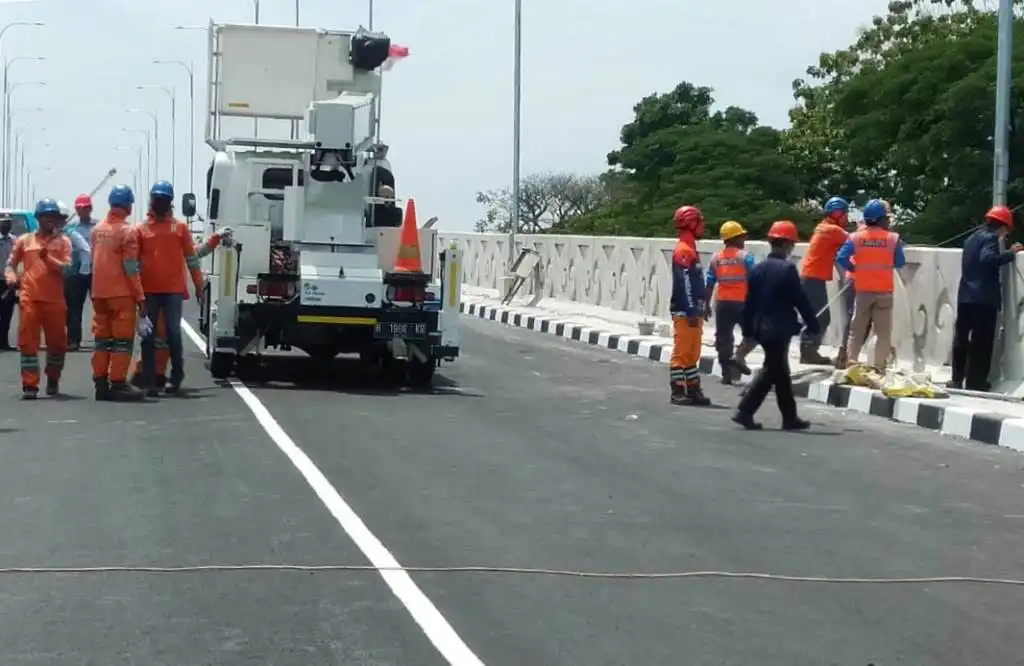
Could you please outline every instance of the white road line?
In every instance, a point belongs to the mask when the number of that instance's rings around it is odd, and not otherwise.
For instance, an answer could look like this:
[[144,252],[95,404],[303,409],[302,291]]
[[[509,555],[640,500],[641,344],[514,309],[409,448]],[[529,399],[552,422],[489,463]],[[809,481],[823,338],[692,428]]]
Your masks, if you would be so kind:
[[[396,569],[401,566],[394,556],[370,530],[313,462],[289,436],[250,389],[240,382],[231,379],[230,384],[275,444],[291,461],[343,529],[373,566],[385,569]],[[484,666],[483,662],[473,653],[437,608],[414,582],[407,572],[391,570],[378,572],[395,595],[408,611],[430,641],[446,660],[454,666]],[[206,343],[202,336],[183,319],[181,328],[205,355]]]

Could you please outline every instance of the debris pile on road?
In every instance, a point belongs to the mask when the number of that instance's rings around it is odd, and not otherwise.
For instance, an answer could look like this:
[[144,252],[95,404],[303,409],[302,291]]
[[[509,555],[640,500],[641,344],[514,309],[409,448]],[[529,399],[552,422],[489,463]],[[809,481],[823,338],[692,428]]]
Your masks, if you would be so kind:
[[866,364],[857,364],[840,373],[836,383],[864,387],[878,390],[887,397],[900,398],[923,398],[927,399],[942,398],[948,398],[949,394],[933,383],[927,374],[912,374],[893,368],[883,371]]

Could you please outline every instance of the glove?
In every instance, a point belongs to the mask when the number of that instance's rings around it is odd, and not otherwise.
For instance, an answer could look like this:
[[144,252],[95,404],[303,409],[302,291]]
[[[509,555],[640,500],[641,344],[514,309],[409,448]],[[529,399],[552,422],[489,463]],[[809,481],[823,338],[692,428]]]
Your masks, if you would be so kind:
[[137,327],[137,331],[140,337],[144,339],[149,338],[153,333],[154,327],[147,314],[143,314],[138,320]]

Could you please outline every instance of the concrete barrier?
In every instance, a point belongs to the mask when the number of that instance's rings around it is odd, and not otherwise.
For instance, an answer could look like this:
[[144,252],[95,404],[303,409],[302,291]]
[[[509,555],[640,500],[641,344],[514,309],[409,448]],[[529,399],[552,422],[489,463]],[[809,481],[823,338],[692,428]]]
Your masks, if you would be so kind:
[[[517,238],[519,247],[532,248],[540,254],[539,278],[525,284],[523,290],[539,297],[578,302],[657,317],[666,317],[670,294],[670,262],[674,239],[662,238],[600,237],[560,235],[522,235]],[[907,266],[898,273],[894,343],[900,358],[914,359],[915,365],[941,365],[949,362],[961,265],[960,250],[907,247]],[[456,233],[440,231],[441,246],[455,242],[465,255],[464,282],[474,286],[500,290],[507,267],[508,237],[502,234]],[[1015,384],[1006,391],[1017,392],[1024,373],[1023,360],[1024,332],[1024,258],[1012,268],[1007,301],[1016,304],[1016,325],[1007,327],[1000,347],[1007,350],[1001,380]],[[832,346],[839,345],[842,304],[838,298],[832,305],[832,323],[825,341]],[[699,248],[704,264],[721,245],[719,241],[700,241]],[[746,247],[760,259],[768,253],[767,243],[750,241]],[[800,244],[794,254],[794,261],[800,261],[808,245]],[[836,282],[830,284],[830,296],[836,296]]]

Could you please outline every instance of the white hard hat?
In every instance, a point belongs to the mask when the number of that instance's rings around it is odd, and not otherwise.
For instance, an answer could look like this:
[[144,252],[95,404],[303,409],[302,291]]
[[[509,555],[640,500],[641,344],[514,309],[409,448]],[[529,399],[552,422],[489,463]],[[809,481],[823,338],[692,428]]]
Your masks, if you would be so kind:
[[62,201],[58,201],[58,207],[61,217],[67,218],[70,217],[70,210],[66,203]]

